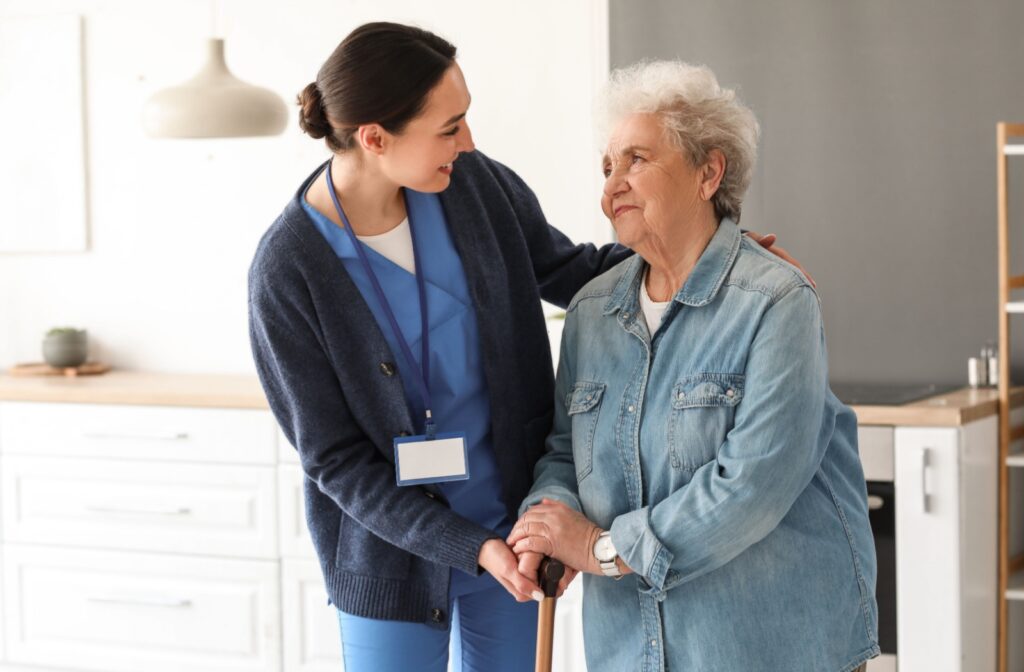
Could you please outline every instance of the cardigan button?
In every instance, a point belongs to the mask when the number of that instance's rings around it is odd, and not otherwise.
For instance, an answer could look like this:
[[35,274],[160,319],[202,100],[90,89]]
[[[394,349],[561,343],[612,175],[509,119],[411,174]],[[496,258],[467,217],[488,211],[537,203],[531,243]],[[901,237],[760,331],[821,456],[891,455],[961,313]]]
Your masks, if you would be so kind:
[[395,371],[395,367],[392,363],[388,362],[381,362],[379,366],[381,372],[386,376],[390,377],[394,375]]
[[445,615],[441,609],[435,608],[431,612],[431,620],[436,623],[440,623],[444,621]]

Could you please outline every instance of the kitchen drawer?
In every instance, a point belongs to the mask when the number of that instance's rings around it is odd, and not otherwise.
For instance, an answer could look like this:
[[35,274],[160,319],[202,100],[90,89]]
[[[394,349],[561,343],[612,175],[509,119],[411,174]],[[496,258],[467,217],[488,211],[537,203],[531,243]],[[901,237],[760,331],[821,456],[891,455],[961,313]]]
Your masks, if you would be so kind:
[[0,459],[0,482],[2,490],[4,540],[27,543],[73,545],[99,548],[177,552],[193,554],[277,558],[276,467],[266,466],[243,466],[32,457],[4,455]]
[[269,464],[276,462],[276,425],[269,411],[257,410],[16,402],[2,402],[0,406],[0,452],[9,454],[120,458],[124,459]]
[[303,486],[304,474],[298,465],[280,465],[278,471],[280,556],[284,557],[315,558],[315,554],[305,517]]
[[329,605],[319,565],[315,560],[283,559],[282,564],[282,610],[284,667],[287,672],[344,672],[337,614],[335,608]]
[[7,660],[17,663],[61,666],[108,672],[277,672],[280,668],[279,564],[272,561],[209,559],[6,545],[5,550]]

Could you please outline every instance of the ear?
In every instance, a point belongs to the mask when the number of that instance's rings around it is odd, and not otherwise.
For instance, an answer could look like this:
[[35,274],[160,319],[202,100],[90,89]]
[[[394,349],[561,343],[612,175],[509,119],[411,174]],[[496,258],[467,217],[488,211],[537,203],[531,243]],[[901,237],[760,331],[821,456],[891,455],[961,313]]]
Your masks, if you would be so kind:
[[709,152],[707,161],[701,168],[701,178],[700,195],[703,200],[710,200],[717,191],[726,169],[726,160],[723,152],[718,149],[713,149]]
[[386,130],[378,124],[367,124],[358,127],[356,134],[357,142],[364,151],[380,156],[384,152],[388,139],[388,134]]

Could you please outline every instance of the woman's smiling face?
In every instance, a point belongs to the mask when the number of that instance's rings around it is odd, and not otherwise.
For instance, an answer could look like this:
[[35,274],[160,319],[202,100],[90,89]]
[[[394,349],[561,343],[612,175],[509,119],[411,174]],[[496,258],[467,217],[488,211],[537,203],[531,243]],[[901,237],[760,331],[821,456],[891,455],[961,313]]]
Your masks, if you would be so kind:
[[460,68],[454,63],[446,72],[440,81],[429,93],[423,111],[398,134],[388,134],[388,150],[381,154],[381,168],[395,183],[423,192],[439,193],[449,186],[454,163],[460,153],[473,151],[475,147],[465,116],[470,104],[470,95]]
[[641,254],[664,242],[671,227],[688,224],[707,203],[701,196],[702,170],[693,166],[684,152],[671,142],[656,114],[632,114],[619,121],[612,131],[603,160],[603,171],[606,178],[602,198],[602,209],[614,227],[620,243]]

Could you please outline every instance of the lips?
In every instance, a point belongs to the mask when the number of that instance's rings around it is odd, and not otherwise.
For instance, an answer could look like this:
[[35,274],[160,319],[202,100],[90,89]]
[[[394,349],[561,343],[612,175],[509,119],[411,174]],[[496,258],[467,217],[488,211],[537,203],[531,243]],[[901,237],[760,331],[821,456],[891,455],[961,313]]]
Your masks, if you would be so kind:
[[627,205],[620,205],[614,209],[613,214],[614,217],[618,217],[621,214],[628,211],[637,209],[637,206]]
[[457,159],[457,156],[453,161],[442,165],[438,170],[444,174],[449,175],[452,173],[454,161]]

